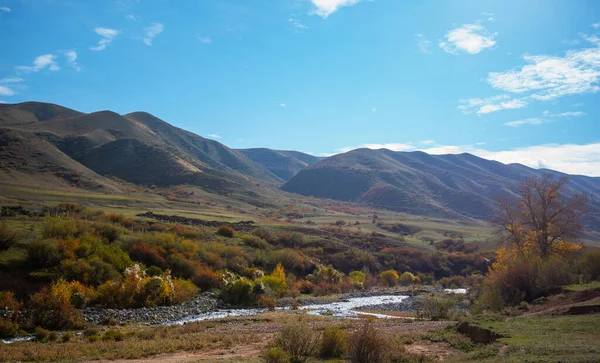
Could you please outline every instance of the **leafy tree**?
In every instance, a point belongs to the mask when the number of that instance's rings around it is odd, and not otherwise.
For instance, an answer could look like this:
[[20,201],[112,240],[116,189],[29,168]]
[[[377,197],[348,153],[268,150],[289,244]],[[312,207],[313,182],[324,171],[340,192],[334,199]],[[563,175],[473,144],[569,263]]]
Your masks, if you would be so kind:
[[398,273],[394,270],[389,270],[382,272],[380,275],[380,280],[383,285],[389,287],[395,287],[399,279],[399,277]]
[[563,177],[556,179],[551,174],[546,174],[538,179],[527,179],[518,190],[519,199],[514,202],[504,201],[501,222],[509,244],[521,250],[528,245],[534,245],[541,258],[546,258],[558,249],[565,248],[564,243],[580,234],[583,227],[581,222],[586,210],[587,196],[579,194],[569,199],[565,197],[563,192],[569,178]]

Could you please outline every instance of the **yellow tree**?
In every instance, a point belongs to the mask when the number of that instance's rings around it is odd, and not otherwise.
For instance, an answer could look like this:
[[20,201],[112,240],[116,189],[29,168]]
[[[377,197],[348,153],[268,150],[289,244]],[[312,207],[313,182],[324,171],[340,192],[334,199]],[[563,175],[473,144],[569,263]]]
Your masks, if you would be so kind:
[[564,191],[569,179],[565,177],[557,179],[550,174],[546,174],[539,178],[532,178],[525,180],[518,191],[518,199],[512,202],[506,201],[502,202],[503,211],[500,222],[504,229],[508,243],[524,253],[523,248],[535,248],[541,258],[546,258],[552,253],[569,247],[569,240],[576,237],[581,233],[583,226],[581,221],[586,211],[587,196],[578,194],[566,199]]

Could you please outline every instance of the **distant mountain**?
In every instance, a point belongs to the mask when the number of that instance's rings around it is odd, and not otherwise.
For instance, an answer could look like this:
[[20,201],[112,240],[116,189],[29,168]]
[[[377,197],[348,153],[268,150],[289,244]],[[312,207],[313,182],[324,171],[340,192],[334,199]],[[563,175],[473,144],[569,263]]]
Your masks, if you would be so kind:
[[134,184],[164,186],[184,184],[196,185],[213,192],[224,193],[255,188],[258,183],[275,187],[281,184],[280,178],[240,153],[221,144],[173,126],[147,113],[139,112],[123,115],[108,111],[103,111],[86,114],[56,105],[31,102],[0,106],[0,181],[38,184],[41,180],[47,185],[74,185],[87,188],[118,188],[117,184],[105,177],[116,177]]
[[[533,169],[519,164],[505,164],[480,158],[470,154],[450,155],[430,155],[423,152],[395,152],[385,149],[376,150],[366,149],[358,149],[327,158],[303,170],[282,186],[282,190],[315,197],[360,202],[376,207],[415,214],[448,217],[470,216],[479,219],[487,219],[497,214],[498,198],[515,196],[514,192],[520,183],[527,177],[541,176],[545,171],[558,175],[565,175],[554,171]],[[600,178],[580,176],[570,176],[570,182],[567,189],[568,194],[580,192],[596,196],[600,195]],[[590,216],[600,222],[600,202],[592,199]]]
[[323,159],[307,154],[295,151],[291,151],[273,150],[265,148],[251,148],[249,149],[237,149],[237,151],[256,163],[262,166],[284,182],[290,179],[303,169]]

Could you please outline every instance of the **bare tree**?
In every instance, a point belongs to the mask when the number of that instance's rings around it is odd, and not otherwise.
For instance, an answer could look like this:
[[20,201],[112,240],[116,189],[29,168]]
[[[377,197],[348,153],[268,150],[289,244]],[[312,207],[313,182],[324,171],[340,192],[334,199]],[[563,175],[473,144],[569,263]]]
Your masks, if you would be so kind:
[[575,238],[580,234],[583,228],[581,221],[585,213],[587,204],[587,197],[582,194],[578,194],[569,199],[565,198],[563,189],[568,182],[568,177],[555,178],[550,174],[545,174],[540,178],[532,178],[525,180],[518,191],[519,199],[512,202],[506,200],[501,202],[502,210],[501,223],[509,241],[519,248],[523,247],[526,241],[533,241],[539,249],[541,257],[545,258],[552,252],[555,245],[560,242]]

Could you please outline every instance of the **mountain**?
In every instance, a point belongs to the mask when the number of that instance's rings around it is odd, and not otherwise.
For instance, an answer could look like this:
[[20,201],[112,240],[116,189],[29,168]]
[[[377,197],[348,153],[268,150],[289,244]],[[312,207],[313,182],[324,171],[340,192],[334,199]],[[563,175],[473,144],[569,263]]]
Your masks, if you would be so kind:
[[[366,149],[359,149],[327,158],[301,171],[281,187],[283,190],[309,196],[364,203],[376,207],[415,214],[448,217],[456,217],[467,216],[479,219],[487,219],[497,214],[499,198],[514,197],[519,184],[527,177],[538,177],[547,172],[557,175],[566,175],[555,171],[534,169],[518,164],[506,164],[477,157],[466,153],[458,155],[430,155],[423,152],[396,152],[385,149],[376,150]],[[580,176],[569,176],[570,181],[565,192],[569,195],[579,192],[594,195],[600,195],[600,178]],[[592,198],[590,216],[600,222],[600,203]]]
[[0,105],[0,181],[25,184],[39,185],[41,180],[47,186],[59,185],[114,190],[120,187],[111,177],[140,185],[166,187],[171,185],[188,184],[198,186],[212,192],[225,193],[254,190],[259,185],[276,187],[281,184],[280,178],[240,153],[221,144],[173,126],[148,113],[138,112],[122,115],[109,111],[101,111],[87,114],[56,105],[32,102],[10,105]]
[[277,177],[284,182],[290,179],[303,169],[320,161],[322,158],[317,157],[307,154],[295,151],[291,151],[273,150],[265,148],[251,148],[249,149],[237,149],[237,151],[256,163],[262,166]]

